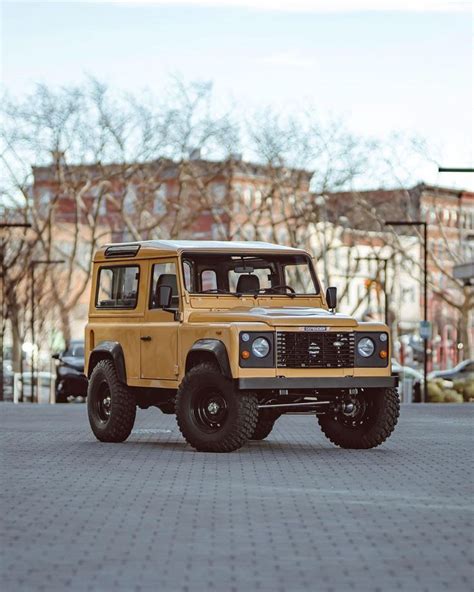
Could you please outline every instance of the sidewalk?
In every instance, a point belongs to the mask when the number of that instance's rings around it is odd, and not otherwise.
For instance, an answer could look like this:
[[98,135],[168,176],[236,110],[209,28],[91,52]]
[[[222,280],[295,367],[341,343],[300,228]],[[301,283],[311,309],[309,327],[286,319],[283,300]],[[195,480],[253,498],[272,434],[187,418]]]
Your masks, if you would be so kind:
[[326,592],[407,590],[421,592],[470,590],[472,547],[472,427],[474,405],[413,405],[403,407],[399,425],[388,443],[373,451],[346,451],[334,447],[322,435],[313,416],[288,416],[280,419],[268,440],[226,455],[196,453],[182,441],[173,418],[154,409],[138,412],[135,432],[125,444],[100,444],[89,432],[85,405],[32,406],[0,404],[2,500],[0,510],[3,526],[0,588],[5,592],[34,591],[217,591]]

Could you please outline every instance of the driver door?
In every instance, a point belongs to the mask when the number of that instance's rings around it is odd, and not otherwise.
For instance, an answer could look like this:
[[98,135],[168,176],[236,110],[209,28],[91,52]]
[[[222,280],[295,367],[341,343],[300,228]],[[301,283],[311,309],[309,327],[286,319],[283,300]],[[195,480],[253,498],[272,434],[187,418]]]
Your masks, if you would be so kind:
[[[160,259],[151,264],[150,272],[149,291],[145,314],[145,321],[140,330],[140,351],[141,379],[177,380],[178,372],[178,334],[179,322],[177,313],[180,309],[179,284],[177,269],[177,261],[173,259]],[[160,285],[169,285],[172,289],[172,297],[171,308],[165,310],[158,308],[157,289]]]

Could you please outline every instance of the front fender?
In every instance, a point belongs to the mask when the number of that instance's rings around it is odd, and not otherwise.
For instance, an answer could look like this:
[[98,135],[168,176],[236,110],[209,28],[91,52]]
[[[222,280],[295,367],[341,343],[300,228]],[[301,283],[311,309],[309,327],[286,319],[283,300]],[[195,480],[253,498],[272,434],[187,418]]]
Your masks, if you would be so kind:
[[223,375],[232,379],[232,376],[227,349],[224,343],[217,339],[200,339],[194,343],[188,353],[186,360],[186,373],[191,368],[193,359],[199,358],[203,354],[208,355],[212,355],[215,359]]
[[114,363],[119,380],[126,384],[126,372],[125,361],[122,347],[120,343],[115,341],[103,341],[96,346],[91,352],[89,358],[87,375],[89,379],[93,369],[100,360],[107,359],[111,359]]

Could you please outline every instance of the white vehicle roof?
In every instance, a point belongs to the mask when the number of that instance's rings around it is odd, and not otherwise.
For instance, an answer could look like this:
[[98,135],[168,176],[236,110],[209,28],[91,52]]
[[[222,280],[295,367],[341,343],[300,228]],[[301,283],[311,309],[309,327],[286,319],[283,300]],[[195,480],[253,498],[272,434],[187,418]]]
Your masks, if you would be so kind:
[[234,241],[180,240],[151,240],[147,241],[142,241],[123,243],[114,243],[108,244],[97,251],[96,257],[99,259],[113,257],[154,256],[157,250],[166,253],[199,252],[234,253],[270,253],[307,254],[305,250],[259,241]]

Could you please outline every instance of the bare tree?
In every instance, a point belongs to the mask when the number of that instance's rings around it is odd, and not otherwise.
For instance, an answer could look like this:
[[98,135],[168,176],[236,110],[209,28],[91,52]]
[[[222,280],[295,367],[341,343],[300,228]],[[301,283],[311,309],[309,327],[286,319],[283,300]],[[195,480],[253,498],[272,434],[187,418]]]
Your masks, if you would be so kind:
[[[353,188],[370,170],[375,178],[386,178],[397,154],[388,147],[349,132],[340,120],[322,123],[311,108],[295,116],[285,116],[270,109],[249,116],[242,131],[236,121],[238,114],[216,109],[211,83],[186,83],[177,77],[159,98],[151,94],[120,95],[92,78],[79,87],[52,89],[40,84],[31,95],[20,101],[4,96],[0,140],[2,199],[33,224],[25,257],[65,259],[62,269],[45,269],[42,278],[42,319],[52,309],[66,341],[71,337],[71,317],[85,302],[92,256],[97,244],[112,240],[204,237],[265,240],[303,247],[314,253],[331,282],[330,257],[340,260],[341,299],[348,295],[350,282],[360,272],[354,254],[361,244],[376,255],[385,244],[395,252],[403,252],[394,237],[387,236],[382,224],[385,212]],[[467,318],[473,302],[468,289],[461,289],[436,253],[430,253],[431,261],[447,278],[454,291],[441,289],[432,281],[432,290]],[[317,198],[347,189],[351,197],[342,208],[335,208],[331,198]],[[357,235],[358,217],[370,225],[371,232]],[[415,216],[409,191],[406,196],[407,214]],[[447,235],[446,253],[453,247]],[[423,145],[410,146],[421,154]],[[416,270],[418,261],[406,263]]]
[[[223,174],[227,152],[235,143],[236,133],[228,115],[212,116],[212,87],[208,84],[185,84],[177,78],[165,98],[119,96],[97,80],[90,80],[81,87],[52,89],[40,84],[31,95],[20,101],[5,96],[2,104],[1,151],[2,173],[2,200],[32,223],[32,247],[28,251],[30,258],[65,259],[61,269],[45,268],[42,272],[42,314],[36,316],[40,320],[52,306],[57,313],[60,328],[67,342],[71,336],[71,315],[84,300],[89,281],[92,256],[97,244],[112,240],[136,240],[193,235],[195,223],[205,210],[213,207],[213,180]],[[200,154],[219,156],[215,165],[211,165]]]

